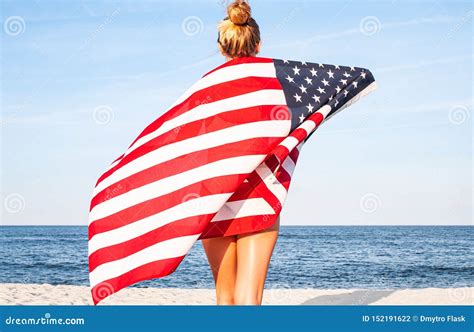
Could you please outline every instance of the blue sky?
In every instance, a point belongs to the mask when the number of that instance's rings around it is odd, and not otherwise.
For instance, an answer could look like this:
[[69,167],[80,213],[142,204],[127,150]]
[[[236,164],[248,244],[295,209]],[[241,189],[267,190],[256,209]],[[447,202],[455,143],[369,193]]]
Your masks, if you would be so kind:
[[[371,69],[379,84],[378,90],[326,122],[304,147],[282,216],[284,225],[449,224],[472,224],[472,66],[473,62],[472,33],[474,14],[470,1],[394,1],[252,1],[253,14],[260,26],[263,40],[261,56],[365,67]],[[15,225],[34,224],[86,225],[88,208],[94,183],[100,174],[147,124],[159,116],[192,84],[203,74],[224,61],[216,50],[216,23],[225,16],[224,1],[3,1],[1,41],[2,53],[2,223]]]

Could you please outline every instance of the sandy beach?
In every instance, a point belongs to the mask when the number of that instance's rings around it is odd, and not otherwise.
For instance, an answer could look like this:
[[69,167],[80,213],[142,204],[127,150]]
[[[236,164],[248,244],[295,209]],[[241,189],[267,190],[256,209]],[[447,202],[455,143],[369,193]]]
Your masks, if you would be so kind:
[[[264,305],[470,305],[474,304],[474,287],[467,288],[432,288],[393,290],[387,289],[376,290],[352,289],[269,289],[265,290],[263,302]],[[63,285],[6,283],[0,285],[0,305],[92,305],[89,287]],[[100,305],[215,305],[215,294],[213,289],[149,288],[127,288],[109,297],[100,303]]]

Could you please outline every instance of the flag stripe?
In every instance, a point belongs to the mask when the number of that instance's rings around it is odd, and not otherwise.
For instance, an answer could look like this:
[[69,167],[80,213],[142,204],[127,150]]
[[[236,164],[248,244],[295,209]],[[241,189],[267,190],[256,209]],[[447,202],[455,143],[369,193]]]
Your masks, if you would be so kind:
[[185,256],[183,255],[178,257],[163,259],[142,265],[123,274],[117,277],[106,280],[91,287],[91,293],[94,304],[96,304],[119,290],[135,283],[153,278],[158,278],[166,276],[174,272]]
[[[225,193],[230,192],[241,183],[246,175],[237,174],[223,176],[210,178],[203,181],[194,183],[165,195],[141,202],[138,204],[122,210],[116,213],[109,215],[104,218],[92,222],[89,227],[89,240],[97,234],[107,232],[133,223],[172,208],[187,201],[193,200],[199,197],[204,197],[212,193]],[[195,201],[188,206],[189,212],[195,210],[191,209],[200,201]]]
[[246,217],[254,215],[272,214],[274,212],[271,206],[262,198],[249,198],[249,199],[229,201],[221,208],[211,221],[212,222],[219,222],[223,220]]
[[210,147],[206,150],[201,150],[185,154],[150,167],[129,176],[117,182],[98,193],[92,200],[91,205],[91,209],[115,196],[120,195],[147,184],[152,181],[156,181],[209,163],[228,158],[237,157],[243,155],[241,146],[245,146],[245,154],[253,155],[259,152],[258,146],[261,144],[276,144],[282,138],[278,137],[256,137],[235,142],[222,144],[215,147]]
[[[129,147],[129,151],[124,154],[128,154],[136,148],[134,145],[136,141],[158,129],[161,125],[172,117],[178,116],[194,108],[199,105],[217,101],[228,98],[234,97],[244,93],[249,93],[264,89],[272,89],[281,90],[281,86],[279,82],[276,78],[262,77],[243,77],[230,81],[221,82],[212,86],[206,87],[201,90],[195,91],[192,96],[189,97],[181,103],[173,107],[162,116],[145,128]],[[215,91],[219,91],[216,95]]]
[[196,240],[199,236],[199,234],[195,235],[183,236],[160,242],[155,244],[127,257],[100,265],[90,272],[90,279],[92,286],[94,286],[109,279],[117,277],[140,266],[154,261],[171,258],[175,258],[186,254]]
[[266,155],[249,155],[239,157],[229,158],[210,163],[148,184],[125,193],[121,195],[110,198],[109,200],[98,205],[90,212],[89,217],[91,222],[99,219],[144,201],[161,196],[184,187],[190,183],[194,183],[218,176],[249,173],[259,164],[263,161]]
[[[284,137],[291,123],[287,120],[264,120],[234,125],[199,135],[195,135],[182,140],[178,139],[167,144],[163,145],[159,144],[151,144],[135,155],[135,159],[129,161],[118,168],[100,183],[96,187],[94,191],[94,196],[116,183],[135,174],[154,166],[176,158],[181,157],[194,152],[249,139],[268,137],[279,138]],[[205,125],[205,122],[200,125]]]
[[[193,108],[192,101],[191,104],[191,108],[186,109],[183,104],[181,108],[177,106],[185,102],[197,92],[205,89],[244,78],[250,77],[265,78],[276,78],[275,68],[272,63],[253,63],[247,64],[234,65],[215,72],[203,78],[194,85],[179,98],[170,108],[172,110],[183,110],[177,114],[178,116],[182,114],[185,109],[186,113],[200,105]],[[135,140],[129,147],[128,151],[131,151],[145,142],[148,141],[147,134],[139,135],[139,139]],[[169,115],[153,126],[158,127],[164,124],[170,115],[175,115],[171,112],[165,112]],[[212,96],[217,95],[213,91]],[[220,91],[226,89],[221,87]],[[272,85],[270,80],[268,84]],[[282,86],[278,85],[280,90]]]
[[221,206],[226,202],[231,193],[218,194],[200,197],[182,203],[164,211],[116,229],[96,235],[89,240],[89,255],[100,249],[130,240],[140,236],[156,228],[161,227],[174,221],[194,216],[216,213]]
[[[157,130],[141,139],[142,142],[136,144],[135,148],[155,138],[168,131],[175,130],[179,130],[179,128],[191,122],[217,115],[225,112],[234,110],[237,104],[242,109],[264,105],[284,105],[285,99],[281,90],[263,90],[254,92],[235,97],[229,98],[216,102],[200,105],[186,113],[166,122]],[[104,179],[98,182],[95,193],[97,192],[97,186],[101,191],[104,187],[103,182],[106,180]],[[273,104],[268,102],[271,100]]]
[[89,270],[93,272],[96,267],[102,264],[127,257],[146,248],[151,246],[156,243],[171,239],[180,236],[195,235],[196,231],[199,227],[204,228],[205,220],[213,216],[213,214],[205,215],[187,217],[162,226],[154,229],[138,237],[110,246],[98,250],[92,253],[89,257]]
[[190,88],[162,115],[142,131],[123,154],[112,162],[99,178],[94,190],[89,213],[89,263],[91,290],[95,304],[120,289],[142,280],[162,277],[173,272],[197,239],[257,232],[272,226],[281,212],[289,190],[297,162],[303,145],[322,123],[376,87],[371,72],[362,68],[339,66],[254,57],[234,58],[209,72]]
[[234,64],[222,67],[221,69],[210,72],[204,76],[195,84],[189,89],[174,103],[172,107],[181,103],[198,91],[221,83],[235,80],[247,77],[261,77],[276,78],[276,69],[272,62],[266,62],[264,63],[252,63]]

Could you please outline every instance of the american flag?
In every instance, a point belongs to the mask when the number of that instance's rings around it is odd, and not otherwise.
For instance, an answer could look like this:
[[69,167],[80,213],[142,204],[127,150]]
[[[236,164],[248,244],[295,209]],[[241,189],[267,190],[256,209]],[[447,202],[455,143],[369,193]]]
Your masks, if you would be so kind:
[[198,239],[232,235],[265,229],[274,223],[282,209],[302,146],[321,123],[374,89],[376,84],[370,71],[362,68],[255,57],[233,59],[207,73],[188,90],[161,116],[144,129],[123,154],[113,162],[97,181],[90,206],[89,221],[89,266],[92,297],[95,304],[123,288],[141,281],[166,276],[174,271]]

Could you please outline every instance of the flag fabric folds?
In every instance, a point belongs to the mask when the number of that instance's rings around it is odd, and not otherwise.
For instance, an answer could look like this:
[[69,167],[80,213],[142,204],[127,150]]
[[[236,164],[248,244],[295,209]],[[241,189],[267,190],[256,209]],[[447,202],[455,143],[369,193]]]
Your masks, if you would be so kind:
[[254,57],[246,57],[231,60],[207,73],[188,90],[162,115],[145,128],[122,155],[113,162],[97,181],[90,206],[88,234],[90,283],[94,305],[123,288],[141,281],[166,276],[174,271],[196,241],[200,239],[246,233],[266,229],[275,222],[282,209],[302,146],[321,124],[374,89],[376,84],[370,71],[362,68]]

